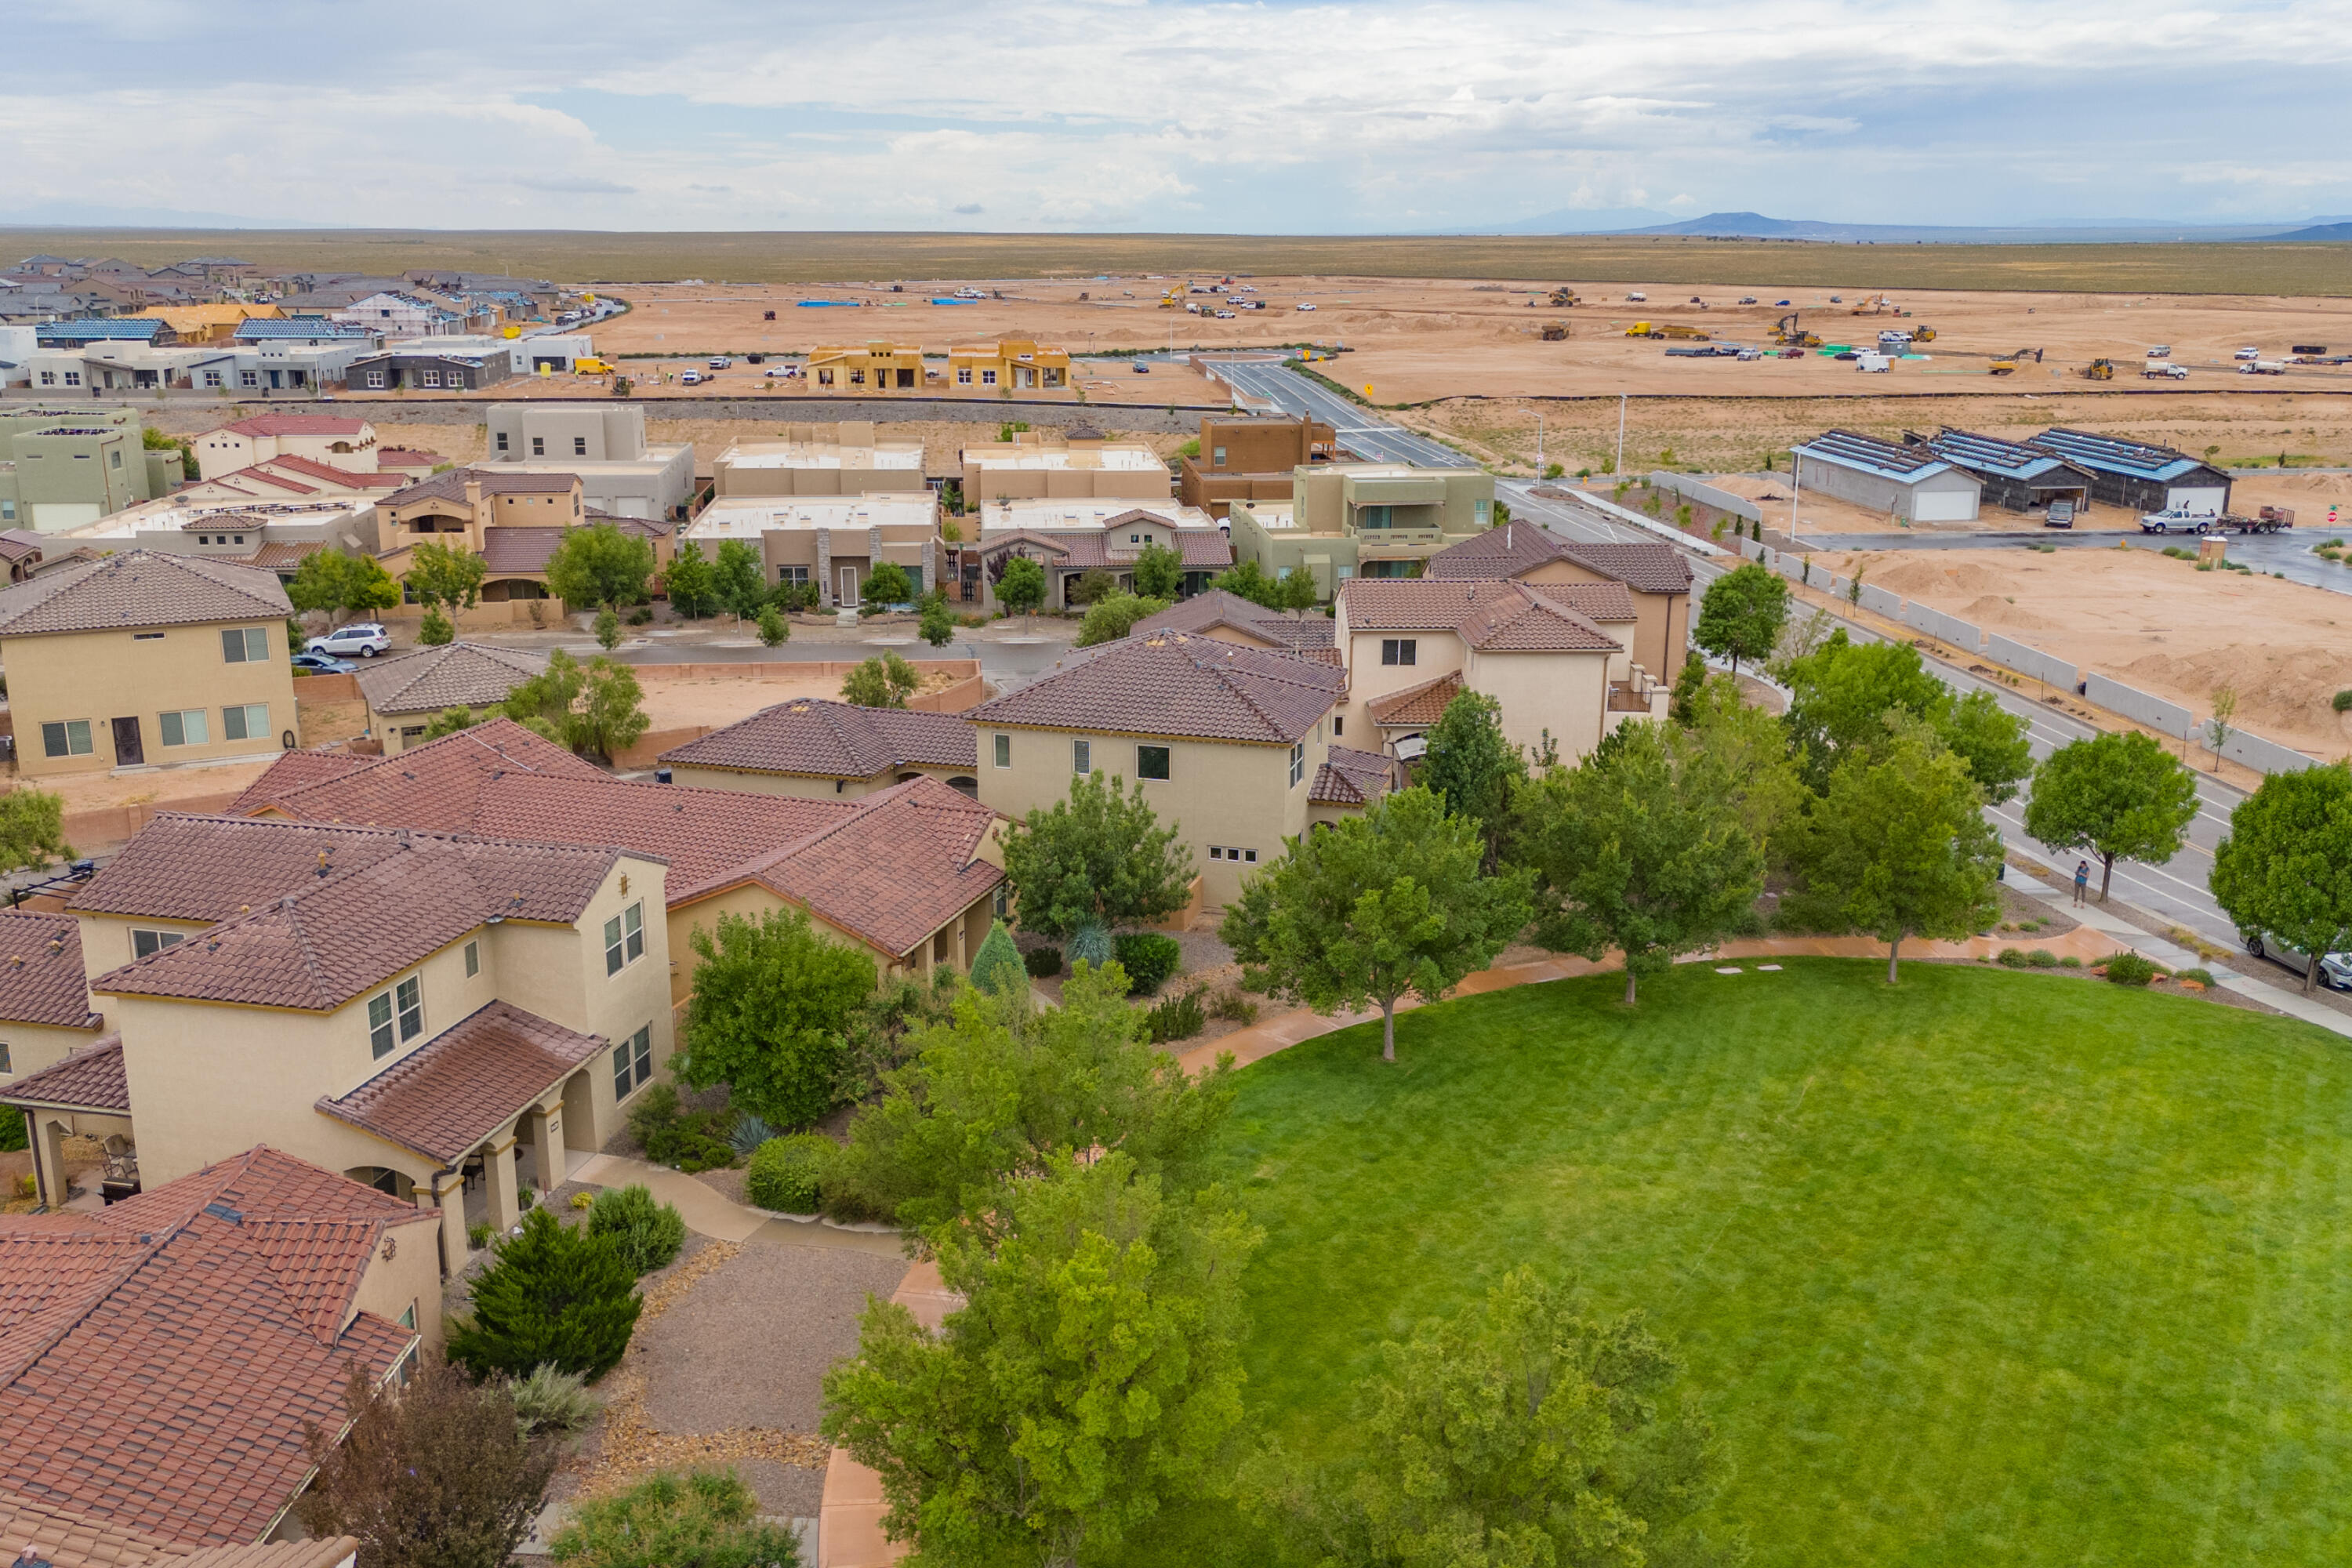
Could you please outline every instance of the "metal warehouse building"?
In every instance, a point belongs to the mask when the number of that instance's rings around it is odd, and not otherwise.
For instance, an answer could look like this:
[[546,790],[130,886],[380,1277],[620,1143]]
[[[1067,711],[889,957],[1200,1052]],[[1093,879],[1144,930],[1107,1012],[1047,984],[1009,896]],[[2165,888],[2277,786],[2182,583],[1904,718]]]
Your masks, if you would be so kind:
[[2055,426],[2032,439],[2032,445],[2063,458],[2092,476],[2092,500],[2145,512],[2169,510],[2217,513],[2226,510],[2232,480],[2227,473],[2178,450]]
[[1944,426],[1932,437],[1906,433],[1906,444],[1945,460],[1976,477],[1980,481],[1982,500],[2016,512],[2043,511],[2053,500],[2071,500],[2079,513],[2089,506],[2094,475],[2047,450]]
[[1916,522],[1974,521],[1978,515],[1981,484],[1972,474],[1928,452],[1843,429],[1834,429],[1794,447],[1798,487]]

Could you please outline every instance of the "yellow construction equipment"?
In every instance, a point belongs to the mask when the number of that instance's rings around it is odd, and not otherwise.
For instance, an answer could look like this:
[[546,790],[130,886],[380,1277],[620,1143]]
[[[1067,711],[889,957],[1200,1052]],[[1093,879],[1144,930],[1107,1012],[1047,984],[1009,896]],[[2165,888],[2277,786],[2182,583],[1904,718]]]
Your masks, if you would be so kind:
[[1875,316],[1894,307],[1894,302],[1882,292],[1874,299],[1866,299],[1851,310],[1850,314],[1856,316],[1869,315]]
[[1565,341],[1570,335],[1567,322],[1550,322],[1543,325],[1540,331],[1540,340],[1546,342]]
[[1160,309],[1180,309],[1183,302],[1183,297],[1178,289],[1171,289],[1164,293],[1159,303]]
[[1703,342],[1709,341],[1709,334],[1696,328],[1678,323],[1638,321],[1625,332],[1625,336]]
[[2095,381],[2110,381],[2114,379],[2116,368],[2112,359],[2099,358],[2094,360],[2084,371],[2084,376]]
[[2003,375],[2014,373],[2028,359],[2040,363],[2043,352],[2038,348],[2022,348],[2009,354],[1995,357],[1991,363],[1990,374]]
[[1627,328],[1623,335],[1630,337],[1648,337],[1652,335],[1650,323],[1646,321],[1639,321]]
[[1563,286],[1553,289],[1549,296],[1549,303],[1552,308],[1565,309],[1574,307],[1580,300],[1572,289]]
[[1920,326],[1912,330],[1914,343],[1922,343],[1935,341],[1937,332],[1932,326]]

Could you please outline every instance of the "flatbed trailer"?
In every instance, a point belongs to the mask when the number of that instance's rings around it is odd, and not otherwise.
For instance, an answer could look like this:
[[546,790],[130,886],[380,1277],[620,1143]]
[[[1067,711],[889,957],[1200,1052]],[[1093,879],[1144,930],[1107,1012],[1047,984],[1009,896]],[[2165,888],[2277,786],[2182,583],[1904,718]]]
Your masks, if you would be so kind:
[[2294,511],[2291,509],[2264,505],[2252,516],[2225,513],[2217,518],[2210,531],[2265,534],[2292,529],[2294,524]]

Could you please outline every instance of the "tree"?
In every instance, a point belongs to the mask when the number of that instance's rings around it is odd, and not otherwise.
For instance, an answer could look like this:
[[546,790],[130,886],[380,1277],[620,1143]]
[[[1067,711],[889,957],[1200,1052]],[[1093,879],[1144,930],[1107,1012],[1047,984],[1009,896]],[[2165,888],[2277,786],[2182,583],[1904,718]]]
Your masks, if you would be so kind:
[[1790,757],[1788,732],[1777,716],[1746,701],[1735,679],[1719,673],[1709,676],[1692,700],[1689,726],[1693,739],[1713,765],[1713,776],[1725,785],[1727,802],[1745,829],[1765,851],[1769,866],[1780,867],[1786,859],[1790,828],[1800,820],[1808,794]]
[[1520,849],[1541,890],[1538,939],[1541,945],[1598,961],[1612,948],[1624,954],[1627,1006],[1636,1004],[1638,981],[1667,973],[1677,957],[1708,948],[1752,921],[1753,902],[1762,890],[1763,854],[1732,804],[1730,782],[1705,750],[1686,735],[1643,722],[1621,725],[1622,743],[1602,765],[1596,759],[1575,770],[1554,770],[1528,788],[1537,804]]
[[1007,1183],[1041,1174],[1055,1158],[1114,1149],[1172,1193],[1192,1192],[1206,1182],[1210,1142],[1234,1098],[1230,1063],[1193,1076],[1146,1037],[1144,1013],[1127,1003],[1128,975],[1116,962],[1097,968],[1081,962],[1065,983],[1059,1008],[1033,1008],[1025,981],[992,992],[969,987],[957,994],[949,1016],[910,1032],[907,1062],[882,1074],[882,1093],[851,1121],[846,1145],[828,1177],[828,1189],[910,1230],[992,1232],[1003,1224]]
[[344,1396],[350,1429],[341,1436],[306,1423],[305,1438],[317,1476],[293,1506],[296,1515],[312,1538],[356,1537],[362,1568],[502,1568],[530,1531],[561,1455],[552,1440],[525,1436],[507,1386],[498,1381],[477,1386],[438,1357],[425,1360],[405,1384],[373,1388],[355,1366]]
[[971,965],[971,980],[977,988],[992,994],[1026,993],[1029,982],[1022,956],[1002,921],[993,921]]
[[520,722],[541,720],[553,730],[560,743],[570,743],[563,737],[571,720],[572,708],[585,681],[584,669],[566,652],[560,647],[551,652],[546,668],[511,687],[500,707],[505,716]]
[[1139,597],[1116,590],[1090,603],[1077,632],[1076,646],[1083,647],[1119,639],[1131,634],[1136,623],[1170,606],[1166,600]]
[[1244,1506],[1290,1539],[1292,1560],[1328,1568],[1436,1568],[1440,1565],[1583,1564],[1618,1568],[1668,1563],[1734,1568],[1748,1555],[1743,1536],[1709,1541],[1689,1523],[1728,1479],[1728,1467],[1702,1405],[1687,1395],[1671,1416],[1660,1409],[1681,1368],[1636,1312],[1597,1321],[1573,1297],[1523,1266],[1505,1274],[1471,1310],[1421,1324],[1409,1342],[1381,1345],[1377,1370],[1358,1391],[1357,1454],[1326,1467],[1301,1467],[1273,1447],[1244,1483]]
[[1826,793],[1811,803],[1797,854],[1805,889],[1787,901],[1793,912],[1829,926],[1869,933],[1889,943],[1888,984],[1896,983],[1900,942],[1910,935],[1958,939],[1990,924],[1999,911],[1993,889],[2001,855],[1998,836],[1983,816],[1984,795],[1961,757],[1947,749],[1924,723],[1900,722],[1884,748],[1853,752],[1837,764]]
[[1793,696],[1785,720],[1809,784],[1818,792],[1845,752],[1885,743],[1891,718],[1912,717],[1929,722],[1944,744],[1968,761],[1972,775],[1996,805],[2011,797],[2033,766],[2023,720],[2002,710],[1990,692],[1979,690],[1962,699],[1927,669],[1916,648],[1905,644],[1851,642],[1841,628],[1811,653],[1790,661],[1782,671]]
[[2210,749],[2213,755],[2213,771],[2218,773],[2222,750],[2234,731],[2233,722],[2238,705],[2238,694],[2233,684],[2225,682],[2211,692],[2211,716],[2202,728]]
[[648,583],[656,567],[653,547],[646,538],[625,532],[610,521],[567,529],[544,568],[548,589],[573,610],[593,607],[613,608],[646,602],[649,597]]
[[642,1304],[635,1290],[635,1274],[613,1239],[564,1225],[543,1205],[524,1214],[520,1234],[498,1242],[492,1265],[474,1281],[470,1318],[455,1323],[448,1341],[448,1357],[483,1378],[496,1373],[520,1377],[546,1363],[594,1380],[617,1363],[627,1346]]
[[1716,580],[1706,588],[1692,639],[1700,648],[1731,660],[1735,676],[1741,658],[1756,664],[1771,656],[1788,616],[1789,595],[1787,581],[1757,562],[1747,562]]
[[1218,574],[1210,584],[1211,588],[1227,592],[1265,607],[1275,608],[1277,584],[1254,557],[1247,557]]
[[1694,702],[1709,676],[1704,655],[1694,649],[1687,656],[1672,689],[1669,715],[1675,722],[1688,725],[1695,721]]
[[549,1543],[549,1556],[570,1568],[801,1568],[798,1539],[787,1526],[760,1519],[758,1499],[733,1469],[656,1473],[625,1490],[575,1501],[569,1519]]
[[667,593],[673,613],[682,619],[692,620],[707,617],[718,607],[719,600],[713,568],[702,553],[699,542],[690,539],[680,542],[664,575]]
[[616,648],[622,638],[621,624],[617,614],[609,607],[598,612],[593,620],[593,634],[600,646],[608,652]]
[[58,794],[21,785],[0,795],[0,870],[35,870],[76,858],[76,851],[64,838],[62,829],[63,801]]
[[646,1185],[634,1184],[618,1187],[607,1187],[596,1194],[590,1209],[586,1227],[592,1235],[610,1238],[638,1279],[662,1268],[676,1259],[687,1234],[682,1215],[673,1205],[658,1202]]
[[1293,992],[1319,1012],[1379,1005],[1382,1015],[1383,1060],[1394,1061],[1394,1005],[1410,992],[1431,1003],[1500,952],[1530,919],[1530,874],[1521,869],[1481,876],[1484,847],[1475,823],[1447,815],[1440,799],[1418,786],[1383,797],[1360,815],[1286,842],[1288,853],[1261,876],[1270,889],[1255,905],[1246,900],[1228,916],[1222,932],[1237,952],[1266,965],[1276,987]]
[[1010,1233],[995,1239],[947,1231],[938,1243],[941,1279],[968,1302],[929,1335],[904,1307],[875,1301],[862,1317],[859,1354],[827,1372],[823,1434],[877,1472],[889,1507],[884,1529],[895,1540],[920,1539],[921,1560],[950,1568],[1026,1563],[1055,1568],[1112,1560],[1121,1543],[1145,1533],[1163,1509],[1219,1490],[1224,1448],[1242,1421],[1242,1272],[1263,1235],[1220,1196],[1173,1199],[1117,1152],[1089,1164],[1063,1158],[1010,1192]]
[[2099,900],[2107,901],[2116,859],[2127,858],[2156,866],[2168,862],[2182,846],[2199,808],[2194,774],[2147,734],[2110,731],[2074,742],[2052,753],[2036,771],[2022,820],[2029,835],[2055,848],[2091,853],[2103,866]]
[[919,635],[927,644],[935,648],[944,647],[953,639],[956,629],[955,618],[942,597],[935,594],[928,597],[922,607],[919,626]]
[[1192,858],[1174,826],[1161,826],[1139,784],[1130,790],[1120,778],[1098,772],[1074,777],[1068,795],[1049,809],[1032,808],[1022,821],[1011,824],[1002,843],[1007,877],[1014,887],[1020,929],[1065,939],[1087,925],[1141,924],[1166,917],[1186,905],[1193,875]]
[[845,676],[841,694],[844,700],[857,705],[874,708],[906,708],[908,699],[919,688],[921,678],[913,666],[892,651],[863,661]]
[[427,722],[423,739],[426,741],[436,740],[474,726],[481,721],[486,715],[478,715],[472,709],[460,705],[444,709]]
[[651,723],[642,708],[642,688],[630,668],[599,656],[586,666],[580,703],[566,731],[568,747],[576,752],[610,761],[640,739]]
[[287,589],[290,605],[298,611],[327,613],[331,629],[346,616],[389,609],[402,603],[401,587],[372,555],[350,556],[332,547],[317,552],[303,561]]
[[875,564],[867,574],[863,585],[863,599],[870,613],[877,612],[888,605],[909,602],[916,597],[914,586],[905,569],[894,562],[884,561]]
[[719,542],[712,570],[712,585],[719,605],[739,618],[753,617],[769,600],[760,550],[746,541],[730,538]]
[[478,602],[479,588],[486,572],[485,559],[458,544],[445,545],[427,542],[417,544],[411,552],[411,564],[401,579],[412,597],[427,607],[472,608]]
[[733,1101],[778,1127],[804,1127],[829,1112],[848,1022],[877,985],[876,966],[866,953],[819,936],[804,911],[775,909],[759,919],[721,913],[715,934],[698,925],[688,942],[698,962],[677,1071],[682,1080],[698,1088],[727,1082]]
[[2352,766],[2340,763],[2270,775],[2232,814],[2230,835],[2217,849],[2210,884],[2217,901],[2247,938],[2273,938],[2314,957],[2303,979],[2306,994],[2315,988],[2319,955],[2352,947]]
[[1968,763],[1971,775],[1985,791],[1989,804],[2003,804],[2018,795],[2021,784],[2032,774],[2034,766],[2025,720],[2002,709],[1990,690],[1978,689],[1954,699],[1948,690],[1946,701],[1928,716],[1943,742]]
[[1131,579],[1134,592],[1139,597],[1173,601],[1181,591],[1182,574],[1181,558],[1176,551],[1155,541],[1147,543],[1133,563]]
[[1105,597],[1120,591],[1116,578],[1106,570],[1097,567],[1087,570],[1067,588],[1067,596],[1071,603],[1081,605],[1089,605]]
[[1314,608],[1318,601],[1318,593],[1312,574],[1302,566],[1290,570],[1276,582],[1272,596],[1272,607],[1291,612],[1305,612]]
[[790,639],[790,626],[774,604],[771,603],[761,607],[756,624],[757,636],[763,646],[773,648]]
[[1483,837],[1486,870],[1494,869],[1509,817],[1514,787],[1527,778],[1527,762],[1520,749],[1509,742],[1502,731],[1499,703],[1490,696],[1465,689],[1452,699],[1426,737],[1427,750],[1415,781],[1439,796],[1448,813],[1475,823]]
[[418,637],[420,646],[428,647],[447,646],[455,641],[455,626],[437,605],[426,608],[421,620]]
[[1013,554],[1004,559],[1003,574],[994,585],[998,603],[1010,614],[1025,616],[1033,613],[1043,605],[1046,593],[1046,584],[1043,566],[1026,555]]

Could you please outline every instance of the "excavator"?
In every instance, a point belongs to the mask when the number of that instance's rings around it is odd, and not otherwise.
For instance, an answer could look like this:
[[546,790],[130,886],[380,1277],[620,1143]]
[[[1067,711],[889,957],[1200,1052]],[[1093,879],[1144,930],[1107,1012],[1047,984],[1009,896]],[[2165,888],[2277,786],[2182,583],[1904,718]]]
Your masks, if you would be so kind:
[[1775,341],[1799,348],[1818,348],[1823,346],[1823,340],[1817,334],[1801,329],[1799,323],[1801,312],[1792,312],[1780,318],[1771,330],[1769,335]]
[[1849,313],[1855,316],[1872,315],[1875,316],[1888,310],[1895,308],[1890,298],[1882,293],[1872,299],[1866,299],[1852,309]]
[[2038,364],[2042,359],[2042,350],[2039,348],[2024,348],[1993,359],[1990,367],[1990,374],[2003,375],[2013,374],[2028,358]]
[[2112,381],[2116,374],[2116,366],[2113,361],[2107,358],[2097,358],[2084,369],[2084,377],[2095,381]]
[[1573,289],[1564,285],[1553,289],[1549,295],[1549,300],[1550,307],[1558,309],[1573,308],[1579,301],[1579,298]]

